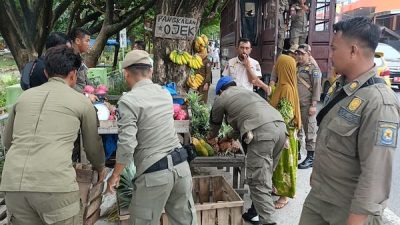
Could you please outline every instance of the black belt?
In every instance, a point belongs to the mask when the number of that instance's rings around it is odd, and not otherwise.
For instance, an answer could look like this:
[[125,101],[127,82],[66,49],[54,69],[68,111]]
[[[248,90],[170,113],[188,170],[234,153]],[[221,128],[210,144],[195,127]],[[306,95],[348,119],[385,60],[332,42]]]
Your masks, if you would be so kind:
[[150,173],[163,170],[168,169],[168,157],[170,154],[174,166],[186,161],[188,156],[187,151],[185,148],[175,148],[173,151],[166,156],[161,159],[148,168],[144,173]]

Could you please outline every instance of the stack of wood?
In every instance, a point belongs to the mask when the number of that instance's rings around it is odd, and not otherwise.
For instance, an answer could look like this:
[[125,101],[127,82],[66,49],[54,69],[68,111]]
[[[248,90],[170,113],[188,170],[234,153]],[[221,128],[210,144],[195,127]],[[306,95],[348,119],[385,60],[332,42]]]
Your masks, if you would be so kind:
[[81,200],[83,205],[81,212],[83,223],[81,224],[88,225],[94,225],[100,216],[100,206],[102,202],[102,194],[104,187],[104,183],[98,183],[98,173],[94,170],[93,170],[91,165],[78,163],[75,166],[77,176],[77,180],[81,196]]

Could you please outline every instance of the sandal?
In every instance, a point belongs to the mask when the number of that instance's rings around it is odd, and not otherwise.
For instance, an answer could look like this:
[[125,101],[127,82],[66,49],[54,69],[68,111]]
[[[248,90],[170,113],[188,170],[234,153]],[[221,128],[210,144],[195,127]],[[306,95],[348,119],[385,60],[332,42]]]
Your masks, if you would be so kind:
[[289,200],[283,201],[281,199],[281,202],[279,198],[274,204],[275,204],[275,209],[281,209],[283,208],[288,204]]

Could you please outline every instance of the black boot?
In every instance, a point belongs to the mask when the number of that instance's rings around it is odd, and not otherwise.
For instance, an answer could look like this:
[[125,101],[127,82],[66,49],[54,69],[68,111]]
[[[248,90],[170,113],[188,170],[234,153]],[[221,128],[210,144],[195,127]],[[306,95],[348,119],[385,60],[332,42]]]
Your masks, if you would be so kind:
[[249,208],[247,212],[242,215],[243,220],[254,225],[261,225],[260,220],[259,222],[259,217],[255,209],[254,204],[253,205],[252,203],[251,208]]
[[308,150],[307,155],[306,159],[303,162],[298,165],[298,168],[301,169],[307,169],[313,167],[314,153],[313,151],[309,151]]

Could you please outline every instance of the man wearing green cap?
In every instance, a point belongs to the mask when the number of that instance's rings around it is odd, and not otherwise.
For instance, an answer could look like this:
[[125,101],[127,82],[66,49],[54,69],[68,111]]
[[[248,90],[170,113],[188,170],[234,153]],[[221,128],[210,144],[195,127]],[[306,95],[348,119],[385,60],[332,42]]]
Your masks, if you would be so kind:
[[[243,219],[253,224],[273,225],[276,224],[272,216],[275,210],[272,198],[272,177],[273,171],[278,162],[281,150],[283,149],[286,139],[286,126],[280,113],[266,102],[266,100],[259,96],[257,93],[251,92],[241,87],[237,87],[231,76],[225,76],[220,79],[216,86],[216,92],[217,96],[213,105],[210,118],[211,131],[209,135],[208,140],[212,145],[215,141],[225,116],[226,120],[240,136],[246,153],[246,177],[250,190],[250,194],[253,204],[252,208],[248,212],[243,215]],[[260,219],[256,219],[259,215]]]
[[108,182],[108,190],[113,192],[119,181],[120,176],[125,166],[133,159],[137,171],[133,181],[133,190],[131,206],[131,220],[136,225],[158,225],[164,208],[171,223],[177,225],[197,225],[196,213],[192,195],[192,179],[190,170],[187,160],[187,151],[181,146],[174,127],[172,96],[160,86],[152,82],[152,67],[148,52],[141,50],[133,50],[127,54],[122,64],[126,81],[131,90],[120,98],[118,105],[119,114],[118,123],[118,146],[114,171]]

